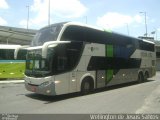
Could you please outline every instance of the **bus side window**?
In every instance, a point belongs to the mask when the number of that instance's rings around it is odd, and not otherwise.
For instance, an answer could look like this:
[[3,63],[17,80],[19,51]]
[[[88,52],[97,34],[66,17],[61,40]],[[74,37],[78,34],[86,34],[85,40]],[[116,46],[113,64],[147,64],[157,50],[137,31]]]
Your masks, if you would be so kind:
[[67,67],[67,57],[64,57],[58,56],[58,66],[57,67],[58,71],[65,71]]
[[0,52],[0,59],[3,60],[10,60],[14,59],[14,49],[1,49]]
[[72,70],[75,65],[77,61],[77,56],[78,58],[77,54],[78,56],[78,50],[74,49],[68,49],[67,52],[68,63],[68,67],[69,71],[71,68]]
[[22,50],[19,50],[17,57],[18,60],[25,60],[26,58],[27,50],[26,50],[20,49]]
[[68,64],[68,70],[71,70],[77,66],[75,65],[77,65],[81,55],[81,53],[83,46],[83,42],[73,42],[67,47],[67,51],[65,52],[67,52]]

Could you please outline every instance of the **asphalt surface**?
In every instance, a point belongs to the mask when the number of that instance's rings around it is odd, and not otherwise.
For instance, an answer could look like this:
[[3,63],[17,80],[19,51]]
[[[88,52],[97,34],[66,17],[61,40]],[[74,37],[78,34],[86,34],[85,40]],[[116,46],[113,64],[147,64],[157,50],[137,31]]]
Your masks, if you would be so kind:
[[23,81],[19,83],[14,82],[0,83],[0,113],[11,113],[38,114],[51,114],[64,114],[68,113],[73,114],[88,114],[97,113],[95,114],[101,113],[105,114],[107,113],[111,113],[115,114],[120,113],[160,113],[160,72],[157,72],[157,75],[146,82],[140,84],[136,83],[133,83],[116,86],[111,87],[104,89],[97,90],[92,94],[84,96],[80,96],[79,94],[73,94],[58,96],[50,97],[52,96],[46,96],[40,95],[27,91],[24,86]]

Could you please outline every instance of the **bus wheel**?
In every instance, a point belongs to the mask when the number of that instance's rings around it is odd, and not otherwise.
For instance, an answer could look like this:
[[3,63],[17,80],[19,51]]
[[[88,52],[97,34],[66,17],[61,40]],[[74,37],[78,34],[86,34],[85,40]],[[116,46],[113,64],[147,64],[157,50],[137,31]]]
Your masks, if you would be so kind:
[[147,81],[148,77],[149,79],[149,74],[146,70],[144,77],[144,81]]
[[141,71],[138,75],[138,82],[141,83],[144,81],[144,77],[142,72]]
[[81,87],[81,91],[82,95],[84,95],[89,94],[92,90],[93,92],[94,84],[92,78],[88,77],[86,78],[82,81]]

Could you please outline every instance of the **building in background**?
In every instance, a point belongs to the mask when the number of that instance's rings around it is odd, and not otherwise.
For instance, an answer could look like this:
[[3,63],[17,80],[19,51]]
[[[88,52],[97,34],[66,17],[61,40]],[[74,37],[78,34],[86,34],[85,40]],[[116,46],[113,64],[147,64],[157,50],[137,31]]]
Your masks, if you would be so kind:
[[31,41],[36,33],[37,30],[29,29],[18,28],[6,26],[0,26],[0,44],[14,44],[25,45],[29,45]]

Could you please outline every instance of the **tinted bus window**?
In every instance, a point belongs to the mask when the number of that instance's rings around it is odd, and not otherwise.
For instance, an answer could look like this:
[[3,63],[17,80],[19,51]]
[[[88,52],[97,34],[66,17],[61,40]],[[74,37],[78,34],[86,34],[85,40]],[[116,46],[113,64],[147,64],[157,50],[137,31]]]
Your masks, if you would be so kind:
[[0,60],[10,60],[14,59],[14,50],[12,49],[0,49]]
[[139,46],[141,50],[145,50],[154,52],[155,51],[154,48],[154,44],[142,41],[139,41]]

